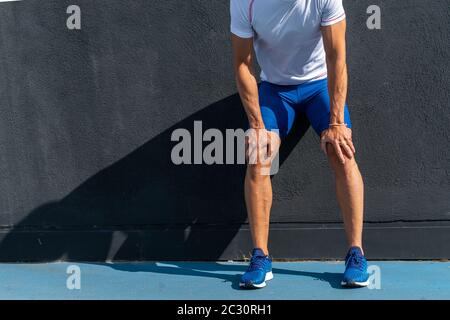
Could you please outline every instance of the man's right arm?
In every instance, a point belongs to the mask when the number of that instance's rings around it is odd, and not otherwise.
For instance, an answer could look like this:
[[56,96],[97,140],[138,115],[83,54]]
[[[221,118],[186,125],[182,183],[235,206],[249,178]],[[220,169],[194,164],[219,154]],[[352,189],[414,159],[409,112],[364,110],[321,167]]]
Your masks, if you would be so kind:
[[254,75],[252,64],[253,64],[253,38],[241,38],[233,34],[232,35],[233,59],[236,82],[238,91],[246,113],[248,118],[250,128],[259,129],[264,127],[259,104],[258,89],[256,78]]

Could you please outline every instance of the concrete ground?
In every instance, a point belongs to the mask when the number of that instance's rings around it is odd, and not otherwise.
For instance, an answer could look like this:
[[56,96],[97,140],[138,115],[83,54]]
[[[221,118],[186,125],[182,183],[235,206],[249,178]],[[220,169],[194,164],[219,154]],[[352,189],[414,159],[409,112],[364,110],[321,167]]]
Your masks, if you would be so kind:
[[246,269],[246,264],[241,263],[189,262],[159,262],[103,264],[81,263],[17,264],[0,264],[0,299],[224,299],[402,299],[450,299],[450,262],[384,262],[370,261],[373,274],[372,288],[352,289],[342,289],[340,285],[343,262],[274,262],[274,278],[265,289],[257,290],[242,290],[238,287],[239,275]]

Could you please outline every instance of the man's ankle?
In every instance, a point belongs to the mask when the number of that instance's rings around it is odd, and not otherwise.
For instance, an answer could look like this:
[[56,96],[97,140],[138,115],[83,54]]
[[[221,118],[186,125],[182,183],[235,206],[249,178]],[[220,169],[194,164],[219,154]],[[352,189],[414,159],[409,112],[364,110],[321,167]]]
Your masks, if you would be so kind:
[[362,245],[363,244],[356,243],[348,245],[348,249],[347,251],[351,249],[351,248],[355,248],[356,247],[360,249],[362,254],[364,255],[364,251]]
[[268,256],[269,254],[268,248],[267,247],[255,246],[254,249],[258,249],[262,251],[264,254],[264,255]]

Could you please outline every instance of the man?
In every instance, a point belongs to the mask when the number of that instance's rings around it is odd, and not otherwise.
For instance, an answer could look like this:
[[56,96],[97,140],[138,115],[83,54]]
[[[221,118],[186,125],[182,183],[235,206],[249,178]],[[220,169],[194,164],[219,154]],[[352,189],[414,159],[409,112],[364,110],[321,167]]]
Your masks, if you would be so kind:
[[[346,47],[345,41],[346,23],[342,0],[231,0],[230,10],[233,53],[237,87],[248,118],[249,126],[257,134],[250,137],[249,145],[257,145],[257,160],[266,152],[272,155],[277,152],[283,140],[289,133],[296,118],[307,117],[313,128],[320,137],[321,147],[328,158],[335,175],[336,192],[339,205],[342,212],[349,249],[346,258],[346,267],[342,282],[344,286],[362,287],[368,285],[367,261],[364,256],[362,246],[363,206],[363,181],[354,157],[355,151],[352,140],[350,115],[346,104],[347,86]],[[248,164],[245,180],[245,197],[254,248],[249,267],[241,279],[240,286],[260,289],[273,277],[268,249],[269,219],[272,200],[271,180],[263,161],[256,161]],[[262,71],[259,89],[252,68],[253,48]]]

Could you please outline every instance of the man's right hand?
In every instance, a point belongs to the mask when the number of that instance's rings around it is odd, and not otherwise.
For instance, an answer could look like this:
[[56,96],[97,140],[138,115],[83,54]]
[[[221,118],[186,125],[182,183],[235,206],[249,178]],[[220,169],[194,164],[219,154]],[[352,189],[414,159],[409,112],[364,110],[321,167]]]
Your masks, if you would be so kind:
[[278,135],[274,132],[268,131],[264,128],[250,128],[246,133],[246,137],[247,163],[251,164],[270,165],[272,160],[278,149],[280,143]]

